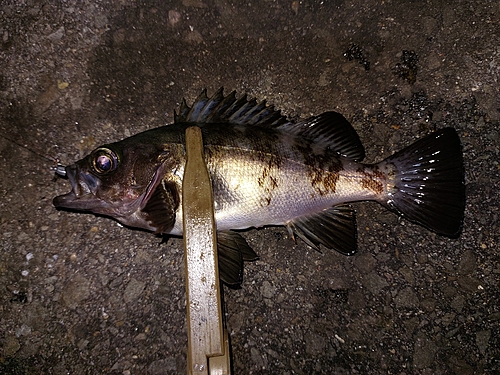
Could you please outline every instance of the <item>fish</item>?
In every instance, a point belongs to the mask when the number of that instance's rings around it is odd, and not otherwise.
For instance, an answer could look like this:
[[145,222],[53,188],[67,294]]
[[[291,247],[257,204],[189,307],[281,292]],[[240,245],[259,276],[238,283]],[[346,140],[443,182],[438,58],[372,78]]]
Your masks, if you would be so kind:
[[429,134],[409,146],[377,163],[369,164],[362,163],[366,153],[357,132],[345,117],[332,111],[293,122],[266,102],[242,96],[238,98],[235,91],[225,96],[222,88],[209,97],[205,88],[190,107],[184,99],[171,124],[151,129],[114,143],[102,145],[80,160],[59,170],[59,174],[68,178],[72,187],[69,193],[55,197],[52,202],[57,209],[84,211],[111,217],[128,227],[145,229],[156,234],[182,236],[182,181],[186,162],[185,131],[189,126],[199,126],[203,137],[204,157],[212,184],[221,281],[237,287],[242,282],[244,261],[257,259],[257,255],[238,231],[253,227],[285,226],[293,239],[299,238],[311,247],[332,249],[346,255],[353,255],[357,249],[356,213],[351,203],[361,201],[376,201],[404,218],[440,235],[456,239],[462,230],[465,205],[465,186],[462,148],[459,136],[454,128],[446,127]]

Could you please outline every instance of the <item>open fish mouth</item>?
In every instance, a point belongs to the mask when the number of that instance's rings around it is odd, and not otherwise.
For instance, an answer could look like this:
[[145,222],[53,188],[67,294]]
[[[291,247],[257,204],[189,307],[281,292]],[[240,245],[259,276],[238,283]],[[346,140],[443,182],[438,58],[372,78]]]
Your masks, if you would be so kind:
[[53,199],[53,203],[56,208],[62,208],[80,210],[90,210],[94,211],[99,208],[103,208],[109,206],[106,202],[98,198],[95,193],[98,187],[98,182],[95,177],[87,173],[79,172],[77,165],[70,165],[65,168],[66,175],[72,185],[72,189],[69,193],[58,196]]
[[160,165],[157,169],[148,185],[143,192],[134,192],[125,197],[116,201],[103,199],[100,195],[101,183],[98,177],[81,169],[77,163],[69,166],[65,167],[65,174],[71,183],[72,189],[69,193],[57,196],[53,199],[53,203],[56,208],[73,210],[90,211],[97,214],[114,215],[121,217],[127,216],[136,211],[141,209],[145,206],[160,183],[165,171],[164,165]]

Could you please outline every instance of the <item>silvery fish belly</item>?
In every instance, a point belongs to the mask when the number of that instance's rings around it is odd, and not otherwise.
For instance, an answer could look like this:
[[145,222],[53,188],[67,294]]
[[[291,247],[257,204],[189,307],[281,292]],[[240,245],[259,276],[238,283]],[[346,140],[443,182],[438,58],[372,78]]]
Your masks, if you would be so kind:
[[257,258],[242,236],[232,230],[271,225],[285,225],[293,237],[299,237],[312,247],[323,246],[350,255],[356,251],[356,234],[355,213],[349,202],[368,200],[376,201],[408,219],[442,235],[456,238],[461,230],[465,204],[465,194],[462,153],[459,137],[453,128],[445,128],[428,135],[407,148],[376,164],[363,164],[364,149],[354,129],[343,116],[335,112],[326,112],[303,121],[291,122],[265,103],[236,97],[234,92],[224,97],[222,88],[210,98],[203,92],[190,108],[184,101],[173,124],[150,130],[118,142],[101,146],[85,158],[66,168],[66,174],[72,185],[72,192],[54,198],[54,205],[59,208],[87,211],[112,217],[126,225],[165,234],[182,235],[182,181],[185,163],[185,129],[196,124],[202,129],[205,157],[213,187],[221,279],[230,285],[241,283],[243,261]]

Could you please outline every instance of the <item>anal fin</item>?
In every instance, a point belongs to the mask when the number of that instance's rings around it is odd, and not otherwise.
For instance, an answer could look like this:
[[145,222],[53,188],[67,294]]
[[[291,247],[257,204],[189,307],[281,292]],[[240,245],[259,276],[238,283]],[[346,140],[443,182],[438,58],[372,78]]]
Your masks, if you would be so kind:
[[320,244],[330,249],[333,249],[345,255],[353,255],[357,249],[357,233],[355,212],[351,205],[344,204],[332,207],[316,214],[296,218],[287,223],[287,228],[292,235],[296,235],[313,248],[319,249]]

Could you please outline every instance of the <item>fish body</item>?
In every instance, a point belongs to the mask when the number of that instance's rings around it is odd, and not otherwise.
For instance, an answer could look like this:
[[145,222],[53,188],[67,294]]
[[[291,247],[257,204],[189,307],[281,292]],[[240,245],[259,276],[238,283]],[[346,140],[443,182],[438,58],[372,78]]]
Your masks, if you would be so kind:
[[233,278],[240,280],[242,259],[253,259],[255,255],[235,230],[272,225],[286,225],[292,235],[296,235],[313,247],[325,246],[349,255],[356,251],[355,213],[349,202],[370,200],[376,201],[439,234],[456,237],[461,230],[465,199],[462,153],[459,137],[454,129],[446,128],[431,134],[405,149],[376,164],[363,164],[364,149],[354,129],[342,115],[334,112],[327,112],[300,122],[291,122],[264,102],[248,101],[245,96],[237,100],[234,92],[224,97],[222,89],[209,98],[203,92],[190,108],[184,102],[173,124],[149,130],[118,142],[99,147],[85,158],[65,168],[73,188],[70,193],[54,198],[54,205],[59,208],[81,210],[111,216],[126,225],[165,234],[182,235],[182,181],[186,162],[185,131],[188,126],[200,126],[203,135],[205,159],[212,183],[219,247],[229,252],[225,260],[233,270]]

